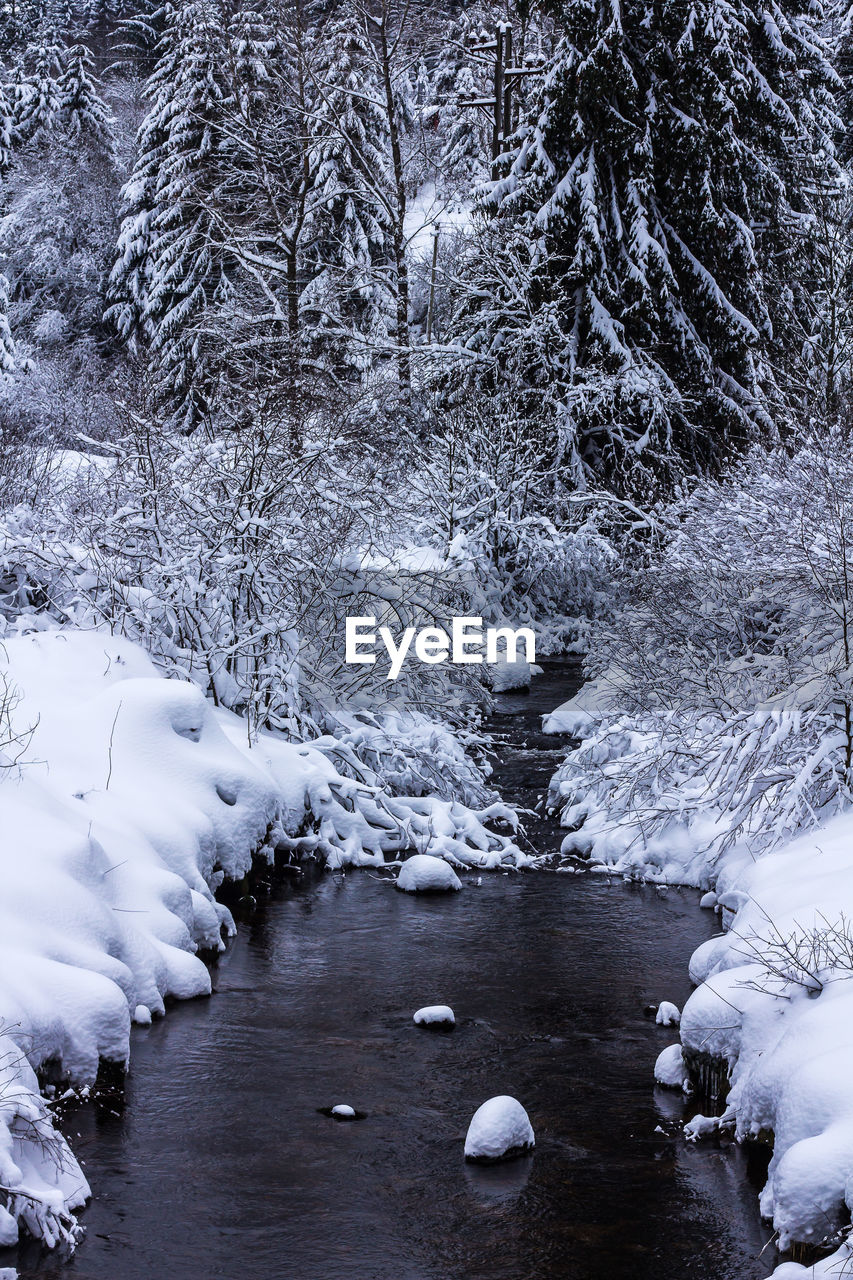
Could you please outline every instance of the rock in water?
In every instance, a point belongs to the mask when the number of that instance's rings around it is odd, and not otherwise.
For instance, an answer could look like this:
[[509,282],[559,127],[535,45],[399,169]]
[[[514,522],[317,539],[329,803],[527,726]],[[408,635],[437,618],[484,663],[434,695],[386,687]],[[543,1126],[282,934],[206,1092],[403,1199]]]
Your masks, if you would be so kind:
[[667,1001],[662,1001],[659,1006],[656,1015],[656,1024],[664,1026],[676,1026],[680,1024],[680,1011],[676,1005]]
[[461,883],[452,867],[441,858],[420,854],[411,856],[403,865],[396,882],[398,889],[408,892],[441,892],[461,889]]
[[413,1016],[413,1021],[420,1026],[446,1029],[455,1026],[455,1017],[452,1009],[444,1004],[420,1008]]
[[654,1070],[654,1076],[656,1083],[666,1088],[681,1089],[687,1092],[690,1088],[688,1073],[683,1056],[681,1044],[673,1044],[664,1049],[658,1056]]
[[465,1159],[472,1162],[488,1163],[515,1158],[531,1151],[535,1144],[534,1133],[527,1113],[517,1100],[509,1096],[503,1095],[491,1098],[480,1107],[472,1118],[465,1141]]
[[336,1117],[342,1119],[356,1119],[356,1111],[349,1104],[337,1104],[331,1108],[331,1114]]

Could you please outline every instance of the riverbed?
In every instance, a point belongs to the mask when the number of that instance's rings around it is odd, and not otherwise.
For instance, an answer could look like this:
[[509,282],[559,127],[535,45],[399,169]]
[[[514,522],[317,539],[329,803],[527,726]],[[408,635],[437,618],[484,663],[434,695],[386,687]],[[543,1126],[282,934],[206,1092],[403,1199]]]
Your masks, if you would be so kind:
[[[123,1098],[80,1106],[66,1122],[95,1194],[82,1219],[88,1235],[68,1263],[26,1246],[0,1264],[16,1263],[24,1280],[410,1280],[757,1280],[775,1261],[756,1205],[762,1174],[734,1144],[691,1146],[682,1139],[683,1100],[652,1087],[656,1053],[676,1038],[643,1012],[663,998],[682,1005],[689,992],[685,966],[692,950],[718,929],[714,914],[698,910],[696,892],[625,884],[600,875],[551,872],[465,875],[463,892],[438,898],[402,894],[372,872],[326,873],[309,870],[274,887],[214,969],[214,997],[172,1008],[166,1019],[132,1033],[132,1068]],[[494,780],[507,800],[534,807],[560,755],[560,742],[539,732],[539,716],[569,695],[578,680],[573,663],[553,663],[528,695],[502,695],[492,725],[501,742]],[[481,1102],[499,1092],[516,1095],[529,1112],[537,1136],[534,1156],[494,1169],[466,1166],[461,1155],[467,1123]],[[429,1003],[449,1003],[458,1017],[453,1033],[415,1028],[411,1013]],[[528,838],[541,853],[559,849],[560,829],[542,814],[528,821]],[[322,1112],[337,1102],[351,1104],[364,1118],[341,1124]]]

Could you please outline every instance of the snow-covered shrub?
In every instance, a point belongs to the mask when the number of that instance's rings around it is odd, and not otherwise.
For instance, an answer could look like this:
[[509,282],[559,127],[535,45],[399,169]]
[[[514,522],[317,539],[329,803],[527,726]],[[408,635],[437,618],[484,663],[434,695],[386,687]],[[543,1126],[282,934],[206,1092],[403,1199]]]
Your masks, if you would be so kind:
[[17,1243],[20,1227],[49,1247],[60,1244],[73,1249],[81,1233],[73,1212],[85,1203],[90,1193],[86,1178],[63,1137],[54,1126],[46,1104],[40,1095],[37,1079],[21,1050],[8,1035],[0,1034],[0,1247]]
[[754,452],[726,482],[707,482],[661,516],[665,546],[633,580],[632,603],[596,631],[587,661],[598,692],[583,730],[587,736],[553,778],[550,803],[563,809],[563,823],[572,829],[563,848],[587,852],[656,877],[705,883],[717,854],[735,841],[747,839],[755,852],[827,819],[850,803],[853,759],[853,460],[844,437],[803,442],[795,451]]
[[438,624],[468,606],[461,575],[441,568],[409,569],[379,549],[384,536],[392,542],[402,503],[384,473],[384,462],[339,424],[316,423],[296,442],[291,421],[261,416],[219,439],[154,432],[141,422],[105,457],[64,453],[39,455],[20,480],[31,499],[7,512],[0,527],[0,609],[11,629],[38,627],[48,620],[106,627],[141,642],[164,671],[198,682],[215,703],[247,717],[251,734],[268,727],[294,737],[319,737],[341,769],[356,778],[364,765],[402,794],[456,797],[482,806],[489,799],[481,771],[463,748],[479,744],[472,707],[484,694],[467,669],[408,663],[396,682],[386,680],[387,666],[347,666],[344,662],[344,622],[346,615],[373,616],[397,633],[408,625]]
[[462,404],[438,411],[420,476],[415,476],[421,499],[421,532],[464,578],[474,612],[491,621],[535,622],[549,648],[559,649],[586,632],[590,619],[609,611],[616,552],[613,542],[600,529],[600,514],[593,505],[577,501],[578,495],[563,492],[559,463],[543,460],[542,443],[504,395],[470,396]]

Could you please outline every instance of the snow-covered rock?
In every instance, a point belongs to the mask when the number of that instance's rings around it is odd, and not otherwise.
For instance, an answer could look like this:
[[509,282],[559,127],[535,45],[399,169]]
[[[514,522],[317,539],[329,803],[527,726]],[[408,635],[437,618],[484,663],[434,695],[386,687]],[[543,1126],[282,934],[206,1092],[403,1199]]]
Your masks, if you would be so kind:
[[700,908],[710,910],[714,910],[717,905],[717,895],[712,891],[708,891],[701,896],[699,903]]
[[493,692],[498,693],[520,689],[529,688],[533,677],[541,673],[541,668],[524,660],[519,660],[512,662],[503,659],[487,667],[489,680]]
[[354,1108],[348,1104],[336,1104],[331,1109],[331,1114],[335,1117],[341,1119],[355,1119],[357,1114]]
[[576,695],[543,717],[542,729],[545,734],[570,734],[574,736],[584,736],[605,713],[605,710],[614,702],[614,691],[606,675],[583,685]]
[[527,1112],[517,1100],[507,1095],[500,1095],[487,1100],[475,1113],[470,1123],[465,1142],[464,1154],[467,1160],[485,1162],[514,1158],[533,1149],[535,1143],[534,1134]]
[[396,882],[397,888],[406,892],[437,892],[456,891],[462,888],[461,882],[451,866],[443,859],[429,855],[417,854],[406,860],[401,868]]
[[658,1007],[655,1018],[657,1024],[663,1026],[677,1026],[680,1022],[680,1011],[676,1005],[667,1001],[662,1001]]
[[451,1027],[455,1025],[455,1017],[452,1009],[444,1004],[424,1007],[416,1011],[412,1019],[418,1026],[441,1027]]
[[654,1069],[654,1080],[663,1087],[689,1091],[689,1080],[681,1044],[673,1044],[664,1049],[658,1056]]

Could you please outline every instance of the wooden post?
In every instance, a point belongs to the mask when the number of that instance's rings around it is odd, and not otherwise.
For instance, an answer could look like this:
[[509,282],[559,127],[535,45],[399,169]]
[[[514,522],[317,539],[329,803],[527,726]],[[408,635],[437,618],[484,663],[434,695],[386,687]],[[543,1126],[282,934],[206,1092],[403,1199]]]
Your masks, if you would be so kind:
[[[513,126],[512,115],[512,80],[506,75],[505,82],[502,128],[504,140],[511,135]],[[513,59],[513,43],[512,28],[508,25],[505,32],[504,53],[504,64],[506,68],[511,68]]]
[[492,175],[495,180],[498,176],[496,162],[502,150],[503,132],[504,74],[504,38],[505,28],[503,23],[499,23],[496,30],[495,66],[494,71],[494,112],[492,146]]
[[427,321],[427,344],[431,344],[433,326],[435,287],[436,283],[438,247],[440,231],[440,224],[436,223],[434,229],[430,282]]

